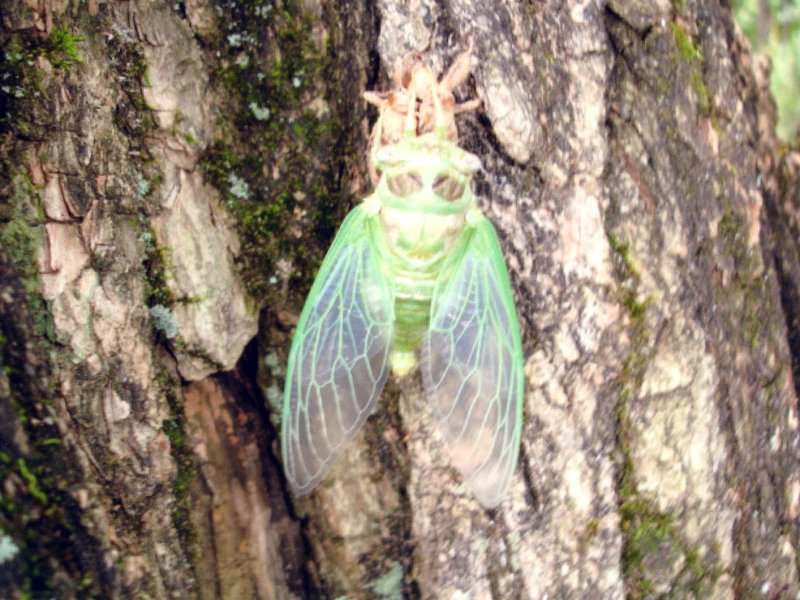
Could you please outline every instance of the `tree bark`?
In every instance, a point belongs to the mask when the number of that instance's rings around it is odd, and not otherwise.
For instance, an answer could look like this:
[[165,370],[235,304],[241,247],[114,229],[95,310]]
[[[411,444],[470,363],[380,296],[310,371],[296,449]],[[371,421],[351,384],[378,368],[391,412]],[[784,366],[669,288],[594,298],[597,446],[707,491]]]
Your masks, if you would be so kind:
[[[0,412],[0,588],[4,597],[213,598],[793,598],[799,594],[800,465],[796,386],[800,379],[800,154],[777,143],[767,60],[753,57],[727,6],[715,0],[497,3],[482,0],[246,3],[215,0],[100,2],[8,0],[0,10],[2,26],[0,185]],[[483,511],[447,460],[416,373],[387,383],[378,411],[326,481],[308,497],[293,498],[282,473],[277,435],[287,354],[297,315],[326,249],[345,213],[371,190],[365,149],[374,115],[361,99],[365,90],[390,90],[396,61],[411,49],[424,50],[435,71],[443,72],[472,37],[476,51],[471,77],[456,93],[459,99],[481,98],[481,110],[459,116],[460,143],[484,162],[473,184],[481,208],[498,228],[515,290],[525,350],[526,395],[520,463],[504,503]]]

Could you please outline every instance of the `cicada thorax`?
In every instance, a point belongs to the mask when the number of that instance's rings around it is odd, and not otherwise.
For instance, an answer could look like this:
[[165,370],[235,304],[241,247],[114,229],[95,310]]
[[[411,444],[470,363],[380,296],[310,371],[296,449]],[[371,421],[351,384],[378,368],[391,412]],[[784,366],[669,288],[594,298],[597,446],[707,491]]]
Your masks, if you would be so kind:
[[374,195],[381,207],[379,216],[389,248],[408,263],[409,268],[419,271],[435,267],[434,262],[451,251],[464,226],[466,212],[475,205],[470,185],[471,177],[481,166],[478,158],[432,132],[385,147],[376,154],[377,167],[383,172]]

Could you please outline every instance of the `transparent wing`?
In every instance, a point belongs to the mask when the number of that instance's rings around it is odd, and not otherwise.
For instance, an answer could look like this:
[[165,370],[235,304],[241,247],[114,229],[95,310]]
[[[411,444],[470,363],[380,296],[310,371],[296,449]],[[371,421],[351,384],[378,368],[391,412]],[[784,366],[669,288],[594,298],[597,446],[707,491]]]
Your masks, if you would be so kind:
[[282,451],[287,479],[298,493],[307,493],[319,483],[374,409],[388,374],[388,359],[392,336],[393,310],[390,286],[381,272],[372,235],[371,216],[359,205],[348,215],[324,261],[303,309],[290,352],[282,417]]
[[488,509],[499,504],[512,476],[518,456],[522,416],[523,382],[523,360],[520,333],[508,275],[495,232],[490,222],[482,216],[465,230],[456,250],[443,270],[432,300],[430,329],[423,347],[421,363],[425,388],[439,421],[439,427],[448,445],[453,462],[467,481],[478,500]]

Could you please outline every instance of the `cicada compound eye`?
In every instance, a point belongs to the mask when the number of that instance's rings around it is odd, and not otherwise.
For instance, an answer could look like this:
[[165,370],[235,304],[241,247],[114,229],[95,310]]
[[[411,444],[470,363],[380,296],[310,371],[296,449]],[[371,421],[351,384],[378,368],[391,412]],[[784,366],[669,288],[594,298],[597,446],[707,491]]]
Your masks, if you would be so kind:
[[398,197],[403,197],[421,190],[423,185],[422,179],[417,173],[405,173],[387,177],[387,185],[392,194]]
[[435,193],[449,201],[455,201],[461,199],[464,194],[465,188],[465,183],[462,181],[449,175],[438,175],[434,181],[432,188]]

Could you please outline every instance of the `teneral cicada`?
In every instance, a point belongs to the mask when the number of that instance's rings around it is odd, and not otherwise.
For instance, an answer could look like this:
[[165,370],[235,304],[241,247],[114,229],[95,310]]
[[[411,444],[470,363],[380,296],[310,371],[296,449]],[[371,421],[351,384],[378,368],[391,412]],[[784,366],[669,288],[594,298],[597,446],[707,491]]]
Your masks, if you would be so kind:
[[439,82],[417,54],[408,55],[397,78],[398,89],[388,94],[369,93],[364,96],[382,109],[371,138],[370,161],[376,191],[348,214],[324,260],[301,314],[289,356],[282,420],[282,452],[287,479],[298,493],[307,493],[319,483],[374,410],[389,372],[403,376],[420,362],[425,390],[454,463],[481,504],[488,508],[498,505],[511,479],[518,457],[522,417],[523,357],[518,323],[508,274],[494,228],[477,207],[470,186],[473,175],[482,166],[478,157],[458,147],[454,114],[477,105],[473,102],[456,105],[451,90],[469,75],[470,50],[464,52]]

